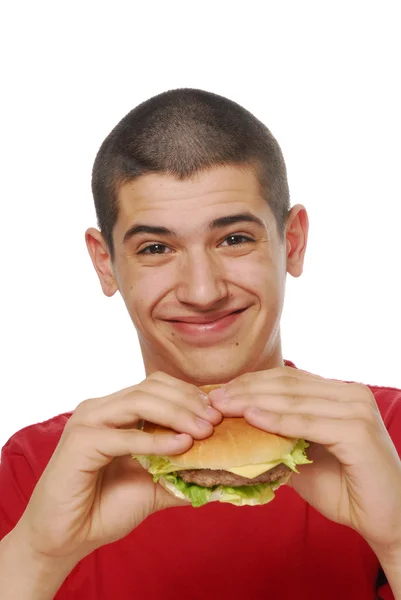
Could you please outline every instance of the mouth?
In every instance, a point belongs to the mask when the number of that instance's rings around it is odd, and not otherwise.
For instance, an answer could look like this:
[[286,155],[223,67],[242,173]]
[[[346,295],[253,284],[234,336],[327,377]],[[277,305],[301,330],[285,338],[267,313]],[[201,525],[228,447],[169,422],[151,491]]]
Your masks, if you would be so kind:
[[230,311],[226,311],[209,315],[196,316],[192,317],[184,317],[165,321],[170,324],[173,328],[180,332],[182,336],[189,337],[195,336],[198,341],[200,337],[211,338],[231,330],[234,325],[240,320],[242,315],[244,314],[248,307]]
[[174,319],[169,319],[169,322],[178,323],[186,323],[204,325],[208,324],[213,323],[224,318],[233,314],[238,314],[244,311],[246,309],[244,308],[233,311],[226,311],[217,313],[207,316],[208,315],[198,316],[191,316]]

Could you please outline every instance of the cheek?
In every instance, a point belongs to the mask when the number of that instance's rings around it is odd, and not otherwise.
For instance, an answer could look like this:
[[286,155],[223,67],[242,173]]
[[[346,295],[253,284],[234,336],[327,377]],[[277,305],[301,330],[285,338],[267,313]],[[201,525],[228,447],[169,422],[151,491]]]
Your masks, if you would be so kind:
[[171,273],[167,273],[168,269],[144,268],[139,268],[126,273],[123,289],[123,295],[126,304],[132,317],[136,314],[141,314],[150,313],[155,305],[167,292],[171,286]]
[[282,295],[283,285],[285,278],[278,267],[269,257],[263,256],[251,256],[245,258],[240,262],[232,263],[227,269],[227,273],[231,282],[261,298],[271,298],[272,300]]

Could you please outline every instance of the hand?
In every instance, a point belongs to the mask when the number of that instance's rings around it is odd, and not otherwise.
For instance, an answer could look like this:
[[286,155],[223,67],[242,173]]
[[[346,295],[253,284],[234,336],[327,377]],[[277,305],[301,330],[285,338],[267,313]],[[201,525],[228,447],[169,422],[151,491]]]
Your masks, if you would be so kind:
[[[172,455],[182,453],[190,448],[194,439],[204,439],[213,433],[213,425],[221,421],[221,414],[207,405],[198,388],[160,372],[153,374],[140,384],[103,398],[87,400],[79,405],[67,424],[56,449],[35,489],[25,512],[17,526],[26,543],[31,545],[36,553],[45,557],[76,557],[76,563],[96,548],[124,537],[151,513],[166,507],[188,503],[170,496],[160,485],[155,485],[151,477],[130,454],[149,454]],[[172,428],[182,435],[154,436],[134,428],[142,419]]]
[[328,380],[288,367],[243,375],[225,385],[223,390],[215,390],[209,394],[214,406],[225,416],[242,416],[252,425],[269,432],[288,437],[305,439],[313,443],[307,453],[314,463],[299,467],[300,475],[293,475],[289,483],[305,500],[330,520],[352,527],[362,535],[377,554],[401,547],[401,463],[396,450],[382,420],[373,395],[366,386]]

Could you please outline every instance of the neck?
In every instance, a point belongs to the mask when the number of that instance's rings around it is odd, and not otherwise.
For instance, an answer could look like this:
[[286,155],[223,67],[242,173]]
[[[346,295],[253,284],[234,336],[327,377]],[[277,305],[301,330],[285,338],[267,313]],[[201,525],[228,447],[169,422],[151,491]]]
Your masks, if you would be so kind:
[[181,361],[174,360],[165,354],[159,356],[149,352],[147,347],[140,342],[146,375],[147,377],[157,371],[162,371],[178,379],[197,386],[220,383],[224,383],[245,373],[257,372],[285,366],[285,362],[283,358],[280,338],[279,336],[273,348],[267,346],[257,359],[254,357],[247,363],[241,362],[237,368],[231,366],[229,370],[224,369],[216,371],[215,364],[210,365],[210,369],[205,361],[204,370],[199,371],[199,363],[193,368],[185,369],[181,368]]

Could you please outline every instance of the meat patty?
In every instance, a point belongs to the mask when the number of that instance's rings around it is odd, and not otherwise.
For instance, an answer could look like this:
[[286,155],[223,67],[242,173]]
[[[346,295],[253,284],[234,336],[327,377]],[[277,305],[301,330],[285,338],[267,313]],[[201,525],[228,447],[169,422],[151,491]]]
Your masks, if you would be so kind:
[[291,470],[285,464],[280,464],[256,477],[251,479],[231,473],[225,470],[199,469],[178,471],[177,475],[187,483],[193,483],[205,487],[212,487],[216,485],[222,485],[232,487],[249,486],[261,483],[270,483],[282,477]]

